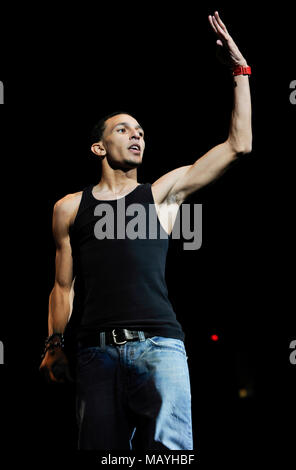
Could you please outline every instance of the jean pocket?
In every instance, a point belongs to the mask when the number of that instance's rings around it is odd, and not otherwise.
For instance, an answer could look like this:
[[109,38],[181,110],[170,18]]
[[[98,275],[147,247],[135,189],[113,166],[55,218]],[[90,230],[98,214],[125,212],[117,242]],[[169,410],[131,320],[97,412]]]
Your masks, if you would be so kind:
[[147,338],[150,343],[154,346],[160,350],[167,351],[172,351],[181,353],[183,356],[187,358],[184,342],[181,340],[173,338],[163,337],[159,336],[155,336],[153,337]]
[[92,362],[96,355],[96,348],[92,347],[88,348],[84,348],[79,350],[77,354],[77,362],[79,367],[85,367]]

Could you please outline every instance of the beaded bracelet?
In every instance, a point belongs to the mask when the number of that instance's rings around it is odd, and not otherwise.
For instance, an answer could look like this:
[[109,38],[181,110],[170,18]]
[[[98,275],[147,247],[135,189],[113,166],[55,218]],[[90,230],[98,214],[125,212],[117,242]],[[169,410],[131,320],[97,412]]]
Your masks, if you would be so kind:
[[[43,354],[42,353],[41,358],[45,358],[44,357],[47,351],[50,351],[54,349],[55,348],[59,347],[63,348],[64,346],[64,337],[62,333],[54,333],[46,338],[45,342],[45,346]],[[52,341],[53,338],[57,336],[59,338],[57,341],[53,342]]]

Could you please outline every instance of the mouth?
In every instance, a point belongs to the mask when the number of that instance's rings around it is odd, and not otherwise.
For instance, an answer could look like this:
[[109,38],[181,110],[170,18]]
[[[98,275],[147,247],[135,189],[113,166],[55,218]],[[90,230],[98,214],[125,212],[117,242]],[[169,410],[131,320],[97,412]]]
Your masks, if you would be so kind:
[[131,145],[128,149],[131,152],[135,154],[140,154],[141,152],[141,150],[140,145],[136,144]]

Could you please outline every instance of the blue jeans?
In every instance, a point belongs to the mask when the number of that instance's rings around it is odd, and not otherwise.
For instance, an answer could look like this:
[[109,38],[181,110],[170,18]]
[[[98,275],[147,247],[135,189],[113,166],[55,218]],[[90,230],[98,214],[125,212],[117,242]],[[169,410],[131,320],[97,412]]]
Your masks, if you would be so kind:
[[154,450],[163,451],[168,450],[193,450],[192,434],[190,381],[185,347],[182,340],[155,336],[154,337],[128,342],[123,345],[111,345],[82,348],[78,349],[77,366],[77,416],[79,433],[78,440],[78,448],[85,450],[117,450],[126,449],[139,451]]

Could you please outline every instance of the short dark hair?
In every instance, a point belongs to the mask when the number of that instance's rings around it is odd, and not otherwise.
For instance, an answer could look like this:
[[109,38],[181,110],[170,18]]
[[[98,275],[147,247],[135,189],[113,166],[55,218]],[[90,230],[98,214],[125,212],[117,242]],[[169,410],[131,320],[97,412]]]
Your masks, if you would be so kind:
[[122,111],[115,111],[101,118],[94,126],[91,133],[91,145],[95,143],[100,141],[102,138],[103,133],[106,127],[106,121],[110,118],[117,115],[122,114],[126,114],[132,117],[134,117],[130,112]]

